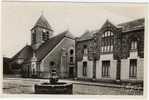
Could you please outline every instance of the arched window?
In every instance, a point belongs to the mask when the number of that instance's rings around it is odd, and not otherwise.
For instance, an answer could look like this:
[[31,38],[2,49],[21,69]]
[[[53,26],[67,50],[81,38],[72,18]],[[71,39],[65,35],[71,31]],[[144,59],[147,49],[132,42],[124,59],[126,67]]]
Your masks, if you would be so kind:
[[74,53],[73,49],[70,50],[70,55],[73,55]]
[[132,42],[131,40],[131,50],[136,50],[137,48],[137,40],[133,40]]

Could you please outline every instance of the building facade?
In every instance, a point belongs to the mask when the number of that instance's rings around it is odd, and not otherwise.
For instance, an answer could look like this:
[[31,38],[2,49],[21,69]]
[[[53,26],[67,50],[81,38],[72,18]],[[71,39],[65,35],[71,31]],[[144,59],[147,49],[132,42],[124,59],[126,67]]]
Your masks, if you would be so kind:
[[105,21],[101,28],[95,31],[86,31],[80,38],[75,38],[69,31],[65,31],[57,35],[52,34],[55,33],[46,19],[42,14],[31,30],[31,45],[27,45],[22,49],[14,56],[12,57],[11,62],[11,66],[19,66],[18,70],[23,77],[29,77],[50,78],[50,70],[53,64],[56,66],[56,70],[60,78],[72,78],[76,77],[80,79],[92,79],[102,81],[114,81],[139,82],[143,82],[144,70],[144,20],[143,18],[124,23],[117,25],[112,24],[109,20]]
[[76,46],[76,52],[77,72],[77,77],[83,79],[93,79],[103,81],[117,81],[136,82],[141,82],[143,81],[144,71],[144,19],[142,18],[143,19],[139,19],[114,26],[108,19],[99,30],[92,32],[85,32],[81,37],[77,39]]

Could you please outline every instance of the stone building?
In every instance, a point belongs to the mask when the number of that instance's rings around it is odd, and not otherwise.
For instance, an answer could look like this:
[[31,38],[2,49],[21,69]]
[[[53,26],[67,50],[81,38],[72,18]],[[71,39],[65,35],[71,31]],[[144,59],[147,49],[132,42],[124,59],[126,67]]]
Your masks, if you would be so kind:
[[142,18],[140,19],[139,19],[117,25],[113,25],[109,20],[106,21],[99,30],[90,32],[88,31],[84,33],[81,37],[76,40],[76,52],[77,72],[77,77],[81,79],[93,79],[103,81],[117,81],[136,82],[141,82],[143,81],[144,69],[144,19]]
[[57,72],[59,76],[59,77],[63,78],[74,77],[75,73],[75,39],[72,34],[68,31],[65,31],[57,35],[53,35],[53,31],[50,25],[46,19],[42,14],[39,19],[37,21],[34,26],[31,30],[31,45],[27,45],[21,50],[13,57],[12,56],[12,60],[11,64],[17,63],[20,67],[21,71],[21,75],[24,77],[31,77],[48,78],[50,75],[49,71],[50,72],[52,65],[49,64],[54,63],[56,66]]

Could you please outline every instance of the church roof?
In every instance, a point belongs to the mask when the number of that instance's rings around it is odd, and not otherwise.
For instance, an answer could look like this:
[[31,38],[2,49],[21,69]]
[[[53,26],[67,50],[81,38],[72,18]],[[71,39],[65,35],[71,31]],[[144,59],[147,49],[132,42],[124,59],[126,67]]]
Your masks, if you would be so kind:
[[136,30],[144,28],[144,23],[145,19],[143,18],[139,18],[141,19],[138,19],[131,21],[119,24],[117,27],[122,28],[122,31],[125,32]]
[[[71,36],[70,33],[68,31],[64,31],[64,32],[55,36],[50,38],[49,40],[44,43],[35,51],[36,55],[38,61],[40,61],[49,53],[56,47],[56,44],[57,46],[59,42],[65,37],[73,39],[75,38],[72,38],[72,34]],[[28,45],[26,46],[22,49],[15,55],[12,57],[12,61],[18,59],[24,59],[24,63],[26,63],[30,62],[33,55],[33,51],[34,52],[31,46]]]
[[21,49],[17,54],[12,57],[12,61],[18,59],[24,59],[25,62],[29,60],[27,59],[30,59],[32,57],[33,51],[32,47],[28,45],[27,45],[22,49]]
[[58,43],[65,37],[71,38],[69,36],[71,35],[68,35],[68,31],[66,31],[62,33],[50,38],[47,42],[43,43],[39,48],[38,50],[37,48],[36,54],[37,60],[40,61],[49,53],[54,49],[52,48],[55,48]]
[[47,20],[44,16],[43,14],[42,14],[37,21],[34,26],[34,27],[38,26],[43,27],[49,29],[51,29],[51,27]]

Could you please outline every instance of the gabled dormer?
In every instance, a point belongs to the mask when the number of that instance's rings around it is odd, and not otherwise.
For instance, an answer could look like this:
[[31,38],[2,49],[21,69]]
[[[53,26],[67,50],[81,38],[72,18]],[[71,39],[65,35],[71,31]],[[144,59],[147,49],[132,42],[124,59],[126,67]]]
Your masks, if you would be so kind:
[[120,41],[121,29],[117,27],[108,20],[105,21],[105,22],[99,30],[98,33],[97,31],[95,35],[96,39],[97,47],[97,51],[101,54],[115,54],[116,51],[120,49]]

